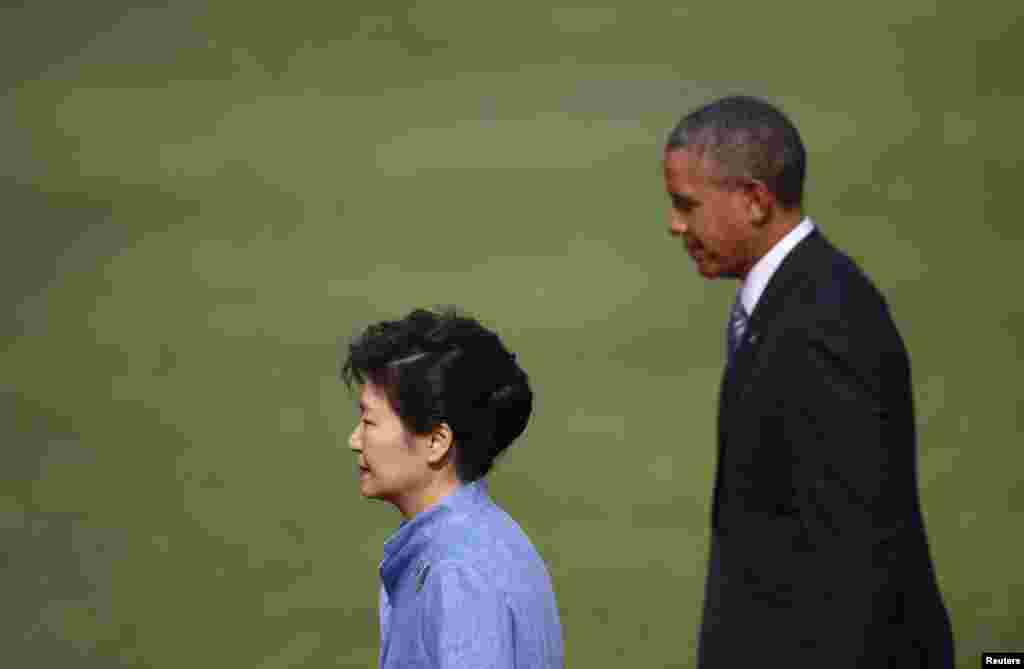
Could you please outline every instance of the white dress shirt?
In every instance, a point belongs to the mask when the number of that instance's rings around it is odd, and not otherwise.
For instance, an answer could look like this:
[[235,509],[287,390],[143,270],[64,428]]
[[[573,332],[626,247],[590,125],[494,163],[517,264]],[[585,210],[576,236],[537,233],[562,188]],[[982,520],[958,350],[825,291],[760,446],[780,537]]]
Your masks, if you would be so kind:
[[774,245],[771,250],[760,259],[749,272],[739,289],[739,295],[748,317],[752,316],[755,308],[769,281],[785,258],[799,242],[805,238],[815,229],[815,225],[809,217],[805,217],[798,225]]

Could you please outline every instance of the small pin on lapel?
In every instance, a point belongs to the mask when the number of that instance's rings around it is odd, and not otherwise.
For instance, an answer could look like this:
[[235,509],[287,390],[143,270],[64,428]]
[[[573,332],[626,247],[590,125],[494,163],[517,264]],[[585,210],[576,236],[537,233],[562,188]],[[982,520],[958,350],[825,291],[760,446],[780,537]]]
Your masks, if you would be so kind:
[[421,564],[417,578],[417,585],[416,589],[418,593],[422,588],[426,579],[427,573],[429,572],[430,566],[429,562],[425,562]]

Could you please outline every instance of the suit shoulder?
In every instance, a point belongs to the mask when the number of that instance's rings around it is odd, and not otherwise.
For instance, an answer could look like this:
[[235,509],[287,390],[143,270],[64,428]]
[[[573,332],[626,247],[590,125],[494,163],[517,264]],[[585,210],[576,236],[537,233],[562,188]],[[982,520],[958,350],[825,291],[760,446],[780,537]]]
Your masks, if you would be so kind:
[[848,358],[883,359],[890,362],[901,361],[907,357],[906,349],[884,296],[855,260],[823,238],[818,238],[796,258],[798,264],[790,270],[798,277],[780,316],[780,325],[790,336],[795,335],[793,342],[812,340],[838,357]]
[[819,320],[826,322],[833,321],[850,325],[863,324],[875,325],[892,324],[892,318],[888,302],[877,286],[855,260],[826,241],[822,252],[816,255],[814,264],[809,268],[808,279],[803,285],[802,302],[813,304]]

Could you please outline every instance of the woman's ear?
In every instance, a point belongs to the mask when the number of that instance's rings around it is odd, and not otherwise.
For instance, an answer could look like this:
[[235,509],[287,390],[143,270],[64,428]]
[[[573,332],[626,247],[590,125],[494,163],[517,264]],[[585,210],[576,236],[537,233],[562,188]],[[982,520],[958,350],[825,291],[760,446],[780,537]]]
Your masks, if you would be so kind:
[[454,436],[450,426],[446,423],[441,423],[431,431],[429,436],[428,451],[428,462],[431,464],[438,464],[443,463],[445,459],[452,450],[454,440]]

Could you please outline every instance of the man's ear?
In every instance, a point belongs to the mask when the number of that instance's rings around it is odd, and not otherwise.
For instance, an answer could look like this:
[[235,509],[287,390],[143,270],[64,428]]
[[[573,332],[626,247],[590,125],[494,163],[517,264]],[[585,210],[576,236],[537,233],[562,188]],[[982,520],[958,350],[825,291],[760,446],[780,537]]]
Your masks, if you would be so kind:
[[753,225],[756,227],[762,227],[771,220],[775,207],[776,200],[774,194],[770,191],[765,183],[759,180],[752,180],[749,184],[747,190],[749,211]]
[[441,423],[431,431],[429,436],[428,451],[428,462],[431,464],[442,464],[452,451],[454,440],[454,436],[450,426],[446,423]]

